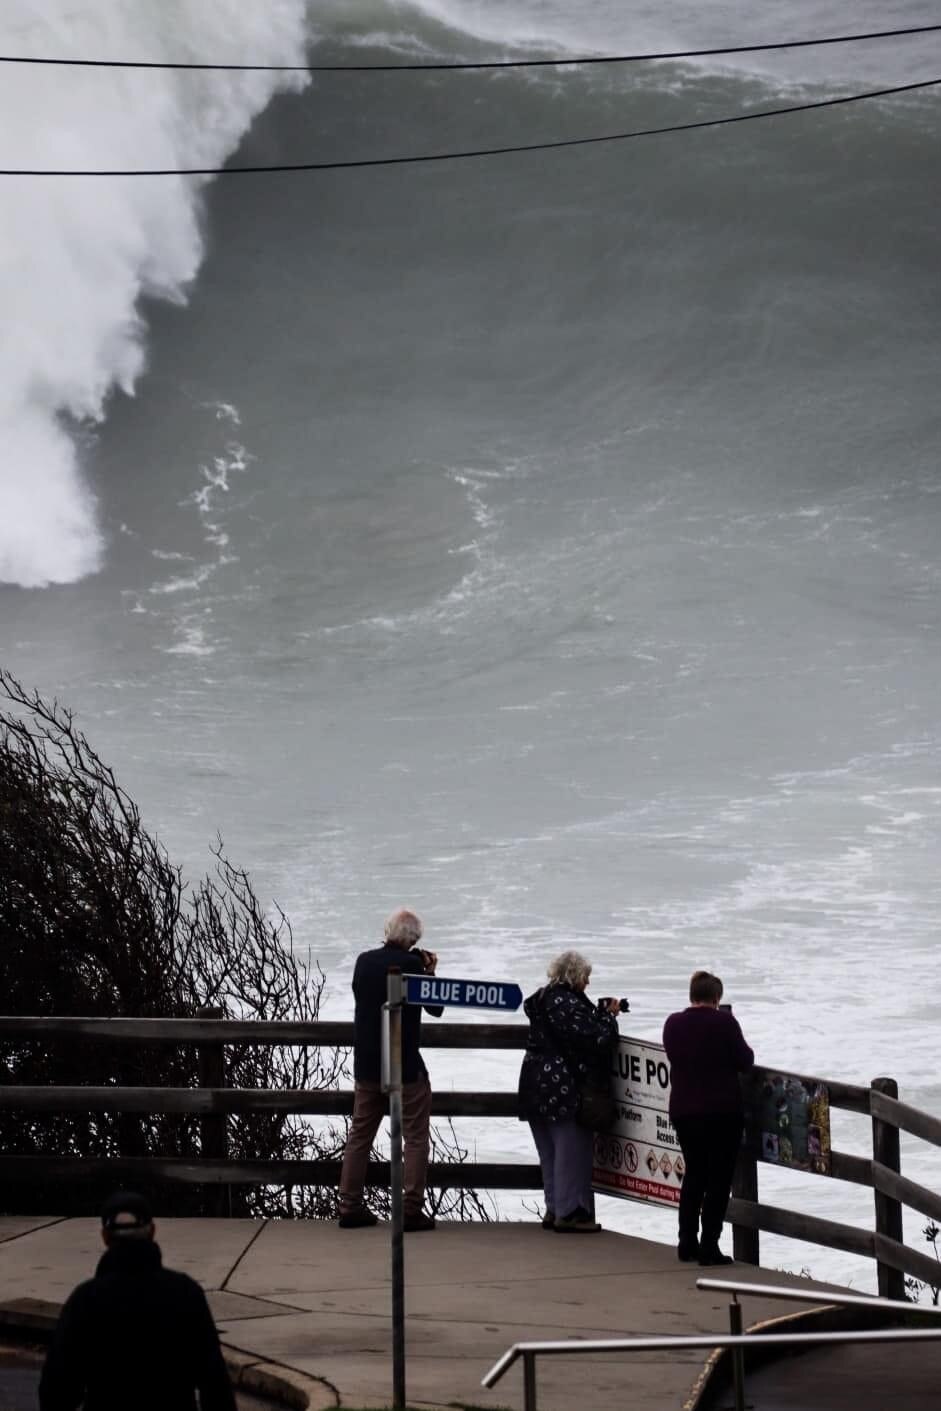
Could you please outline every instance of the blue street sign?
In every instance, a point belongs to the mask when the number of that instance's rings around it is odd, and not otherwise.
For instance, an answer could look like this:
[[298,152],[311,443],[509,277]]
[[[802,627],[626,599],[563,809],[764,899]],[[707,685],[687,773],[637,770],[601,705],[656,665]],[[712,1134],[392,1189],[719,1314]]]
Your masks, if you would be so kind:
[[523,997],[521,988],[517,984],[479,980],[467,980],[423,975],[405,974],[403,978],[405,1002],[414,1005],[437,1005],[514,1011],[520,1007]]

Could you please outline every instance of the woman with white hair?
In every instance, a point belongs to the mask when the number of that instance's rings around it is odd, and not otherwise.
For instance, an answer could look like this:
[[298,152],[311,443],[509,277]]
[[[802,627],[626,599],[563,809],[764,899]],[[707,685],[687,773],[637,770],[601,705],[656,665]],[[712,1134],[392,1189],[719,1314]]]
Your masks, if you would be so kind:
[[565,951],[548,965],[548,984],[527,998],[523,1007],[531,1026],[519,1081],[519,1117],[530,1123],[541,1166],[546,1204],[543,1227],[557,1232],[588,1233],[602,1229],[594,1218],[594,1198],[592,1189],[593,1129],[579,1121],[582,1090],[607,1088],[610,1082],[610,1059],[618,1038],[619,1000],[608,1000],[603,1009],[596,1008],[585,995],[591,972],[591,965],[576,951]]

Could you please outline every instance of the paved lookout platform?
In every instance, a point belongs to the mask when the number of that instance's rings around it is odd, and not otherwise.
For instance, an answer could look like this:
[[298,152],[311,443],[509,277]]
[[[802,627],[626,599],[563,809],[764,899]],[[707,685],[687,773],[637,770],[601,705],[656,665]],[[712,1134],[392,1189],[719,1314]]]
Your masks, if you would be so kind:
[[[536,1223],[442,1224],[432,1233],[405,1236],[408,1402],[415,1407],[518,1407],[522,1405],[521,1368],[516,1365],[492,1392],[479,1385],[484,1373],[512,1343],[523,1340],[728,1331],[727,1299],[695,1290],[700,1267],[680,1264],[672,1247],[610,1232],[589,1236],[555,1235]],[[167,1264],[192,1274],[207,1289],[224,1344],[252,1366],[279,1368],[305,1386],[311,1407],[384,1407],[391,1399],[390,1316],[390,1246],[388,1225],[348,1232],[323,1222],[169,1219],[159,1222],[158,1237]],[[550,1359],[539,1364],[539,1411],[604,1411],[613,1406],[635,1406],[648,1411],[674,1411],[688,1404],[705,1363],[702,1353],[687,1352]],[[98,1222],[92,1219],[0,1217],[0,1305],[32,1299],[59,1306],[77,1282],[91,1274],[101,1249]],[[795,1312],[795,1304],[745,1300],[746,1325]],[[769,1272],[737,1264],[710,1274],[770,1283]],[[827,1287],[775,1273],[772,1281],[821,1288],[823,1305]]]

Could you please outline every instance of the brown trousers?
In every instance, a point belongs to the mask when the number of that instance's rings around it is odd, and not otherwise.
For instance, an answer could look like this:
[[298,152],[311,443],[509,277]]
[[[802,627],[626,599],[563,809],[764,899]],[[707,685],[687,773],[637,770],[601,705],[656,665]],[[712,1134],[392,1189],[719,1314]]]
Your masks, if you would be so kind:
[[[362,1207],[365,1179],[373,1142],[388,1108],[388,1099],[378,1083],[356,1081],[354,1093],[354,1110],[345,1150],[340,1180],[340,1214],[347,1214]],[[402,1085],[402,1114],[404,1181],[403,1204],[406,1216],[416,1216],[422,1210],[428,1162],[430,1137],[431,1089],[427,1076],[422,1076],[418,1081]]]

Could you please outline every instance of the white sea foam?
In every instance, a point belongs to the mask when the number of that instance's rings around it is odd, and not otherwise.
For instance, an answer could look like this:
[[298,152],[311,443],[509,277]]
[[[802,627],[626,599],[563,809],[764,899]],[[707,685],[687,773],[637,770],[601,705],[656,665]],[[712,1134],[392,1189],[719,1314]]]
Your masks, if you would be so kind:
[[154,584],[149,591],[153,594],[159,596],[164,596],[198,589],[205,583],[215,570],[216,564],[206,564],[199,567],[191,574],[172,578],[161,583]]
[[192,620],[184,620],[179,625],[179,641],[162,649],[168,655],[196,656],[201,657],[212,655],[216,647],[208,641],[205,625],[200,622]]
[[[746,7],[717,0],[705,6],[701,0],[675,0],[668,6],[648,0],[626,6],[622,0],[595,0],[578,5],[569,0],[416,0],[416,8],[430,19],[500,48],[528,50],[541,56],[559,52],[577,54],[644,53],[762,43],[773,39],[885,29],[885,7],[876,0],[855,0],[852,25],[847,25],[845,7],[836,0],[792,0],[784,22],[777,11],[772,21],[765,6]],[[900,43],[860,44],[810,50],[713,56],[697,61],[697,67],[750,73],[771,78],[780,89],[798,89],[809,82],[879,79],[882,83],[911,81],[911,47]],[[361,38],[366,42],[377,40],[416,55],[441,39],[434,28],[424,37],[407,30],[378,25]],[[931,23],[936,17],[928,0],[898,0],[892,11],[893,25]],[[326,8],[340,14],[363,12],[363,0],[327,0]],[[667,78],[665,86],[679,91],[685,79],[681,72]],[[929,55],[934,54],[930,38],[922,42]]]
[[[167,655],[203,657],[216,653],[220,639],[209,634],[214,609],[202,599],[203,590],[224,566],[238,561],[238,555],[230,552],[231,536],[225,522],[233,475],[241,475],[249,470],[253,457],[241,442],[230,441],[209,463],[198,466],[200,485],[182,501],[184,507],[195,509],[205,543],[213,554],[203,562],[197,562],[192,554],[158,549],[151,550],[151,556],[161,562],[187,566],[166,579],[154,582],[149,589],[152,608],[135,607],[134,612],[149,611],[166,620],[173,637],[172,643],[157,648]],[[242,419],[238,410],[231,402],[204,403],[204,410],[213,412],[217,420],[239,427]]]
[[[114,389],[131,393],[145,363],[145,329],[137,307],[142,293],[182,302],[205,252],[199,221],[200,178],[4,178],[0,274],[4,326],[17,332],[0,346],[0,581],[29,586],[72,581],[97,569],[104,549],[92,495],[82,481],[75,443],[62,419],[98,422]],[[249,124],[279,88],[301,87],[303,75],[41,68],[9,67],[0,90],[0,164],[4,167],[142,167],[217,166],[234,150]],[[201,5],[172,0],[142,6],[135,0],[87,0],[80,8],[61,0],[5,0],[0,16],[3,52],[54,56],[303,63],[305,32],[305,0],[268,0],[262,8],[230,0]],[[236,409],[220,403],[216,415],[237,425]]]

